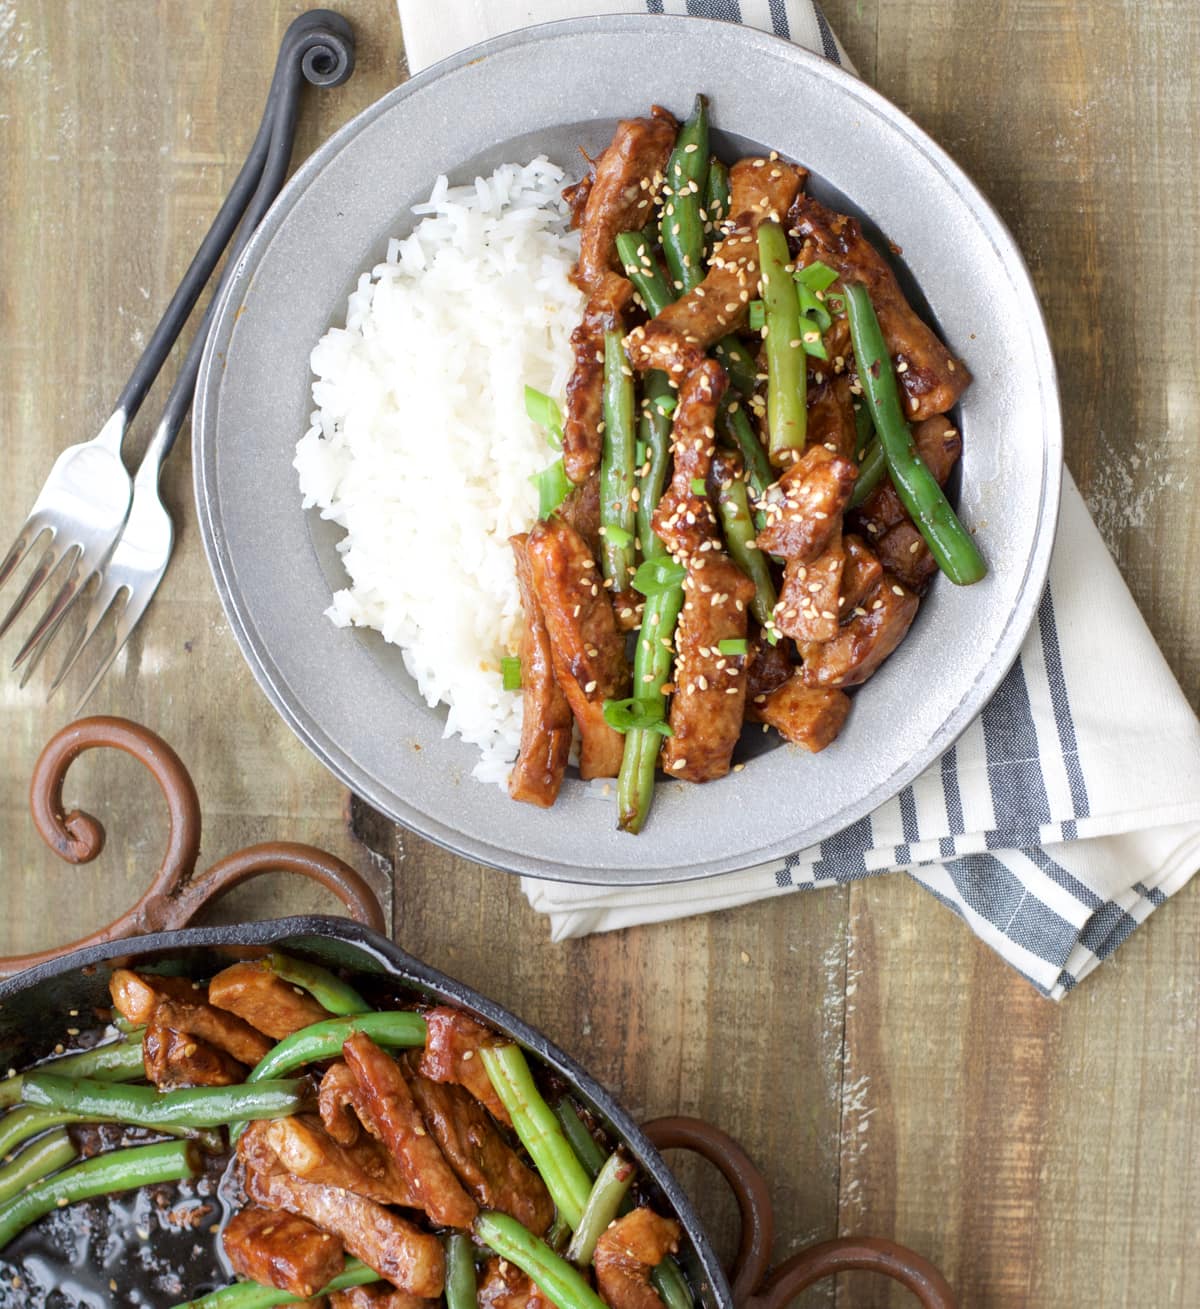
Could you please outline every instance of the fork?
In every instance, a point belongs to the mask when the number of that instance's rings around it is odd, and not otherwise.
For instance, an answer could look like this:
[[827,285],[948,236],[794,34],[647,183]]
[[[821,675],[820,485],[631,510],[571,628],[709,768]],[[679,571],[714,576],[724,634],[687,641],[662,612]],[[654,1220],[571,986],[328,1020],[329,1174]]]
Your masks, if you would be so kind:
[[[313,10],[295,19],[283,36],[261,125],[243,167],[117,402],[113,413],[93,440],[69,448],[60,455],[0,569],[1,588],[47,530],[51,537],[45,553],[0,625],[0,638],[66,559],[66,579],[13,660],[14,669],[29,659],[21,682],[24,686],[83,590],[99,579],[85,619],[47,693],[52,696],[123,594],[114,642],[78,703],[88,699],[147,608],[168,566],[175,530],[158,492],[159,475],[189,411],[206,340],[220,299],[247,241],[282,187],[290,159],[302,77],[320,88],[341,85],[354,70],[354,37],[347,20],[328,10]],[[240,221],[241,226],[230,257],[134,477],[130,478],[120,454],[125,434]]]

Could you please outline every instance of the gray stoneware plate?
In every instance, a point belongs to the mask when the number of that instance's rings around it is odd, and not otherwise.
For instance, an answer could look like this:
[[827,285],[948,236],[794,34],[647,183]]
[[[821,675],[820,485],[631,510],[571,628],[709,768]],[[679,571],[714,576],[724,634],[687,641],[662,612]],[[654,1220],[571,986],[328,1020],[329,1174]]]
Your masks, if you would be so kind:
[[[813,844],[868,813],[939,756],[978,713],[1015,658],[1044,586],[1054,533],[1061,481],[1061,434],[1053,361],[1037,299],[1019,252],[994,211],[954,163],[896,108],[855,78],[816,55],[746,27],[688,18],[607,16],[528,29],[469,49],[413,78],[345,126],[299,170],[249,245],[219,310],[197,389],[195,487],[204,542],[228,619],[255,676],[292,729],[345,784],[393,819],[472,859],[514,871],[565,881],[638,884],[679,881],[748,867]],[[326,328],[343,321],[346,299],[361,272],[383,258],[388,237],[410,230],[409,210],[445,171],[454,183],[543,152],[568,169],[607,143],[616,118],[641,114],[655,101],[683,114],[698,90],[710,96],[722,154],[773,148],[812,169],[816,194],[864,215],[903,250],[901,274],[976,376],[958,415],[965,443],[958,503],[991,565],[987,580],[963,591],[938,578],[907,641],[860,693],[839,741],[816,757],[748,735],[745,770],[703,787],[660,781],[651,820],[637,838],[617,831],[615,804],[570,776],[550,812],[520,805],[470,776],[477,752],[442,735],[443,715],[424,706],[396,651],[374,633],[336,629],[323,615],[332,591],[344,585],[333,526],[302,510],[291,460],[311,410],[309,354]]]

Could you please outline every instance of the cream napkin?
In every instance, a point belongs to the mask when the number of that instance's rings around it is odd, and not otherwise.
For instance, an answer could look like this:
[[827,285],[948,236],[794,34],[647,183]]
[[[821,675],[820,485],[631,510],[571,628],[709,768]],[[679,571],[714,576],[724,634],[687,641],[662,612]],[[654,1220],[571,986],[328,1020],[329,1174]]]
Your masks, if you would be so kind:
[[[951,750],[892,801],[821,845],[757,868],[679,885],[611,889],[521,879],[531,906],[550,916],[553,940],[728,908],[773,896],[898,870],[914,876],[1045,994],[1060,999],[1200,868],[1200,723],[1170,673],[1068,474],[1049,583],[1020,657],[987,708]],[[468,44],[532,23],[604,12],[684,13],[749,23],[847,63],[817,4],[806,0],[399,0],[409,66],[414,72]]]

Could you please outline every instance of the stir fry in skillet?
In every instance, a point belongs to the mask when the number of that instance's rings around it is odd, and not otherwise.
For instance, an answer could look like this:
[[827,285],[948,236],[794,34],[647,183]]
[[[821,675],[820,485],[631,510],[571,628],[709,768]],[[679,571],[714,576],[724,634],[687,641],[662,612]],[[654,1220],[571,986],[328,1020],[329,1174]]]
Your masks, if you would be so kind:
[[746,720],[814,753],[833,743],[851,710],[848,690],[865,682],[904,639],[935,571],[964,586],[982,578],[986,565],[942,491],[962,448],[949,412],[971,381],[969,372],[910,307],[885,257],[864,236],[859,221],[828,208],[806,192],[807,171],[772,154],[725,163],[710,154],[706,103],[702,96],[682,128],[657,105],[646,118],[624,120],[585,178],[565,193],[581,239],[575,282],[587,295],[562,419],[553,399],[527,388],[529,415],[562,438],[563,459],[540,478],[541,520],[513,543],[526,624],[518,674],[525,694],[521,751],[509,782],[514,798],[546,808],[554,803],[568,763],[573,723],[579,733],[582,778],[616,778],[620,827],[636,833],[648,818],[656,774],[699,783],[726,776]]
[[228,1163],[221,1192],[230,1204],[218,1238],[236,1281],[187,1305],[192,1309],[248,1309],[301,1302],[324,1309],[429,1309],[442,1302],[455,1309],[692,1309],[692,1295],[675,1260],[682,1229],[646,1204],[634,1164],[561,1089],[549,1104],[522,1050],[464,1012],[447,1006],[376,1010],[343,979],[317,966],[274,953],[266,959],[233,964],[207,982],[117,968],[109,982],[118,1034],[91,1049],[51,1059],[0,1084],[0,1136],[7,1162],[0,1170],[0,1251],[38,1219],[77,1200],[184,1180]]

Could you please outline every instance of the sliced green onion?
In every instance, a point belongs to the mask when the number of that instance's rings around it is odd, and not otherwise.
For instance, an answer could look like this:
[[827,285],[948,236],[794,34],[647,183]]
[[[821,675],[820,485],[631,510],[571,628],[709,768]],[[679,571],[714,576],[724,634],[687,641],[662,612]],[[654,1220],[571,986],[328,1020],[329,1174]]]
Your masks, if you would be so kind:
[[550,433],[551,443],[557,449],[563,448],[563,412],[550,396],[532,386],[525,386],[525,411],[532,423],[536,423]]
[[794,276],[797,283],[811,292],[823,292],[836,280],[838,275],[836,271],[824,263],[818,261],[795,271]]
[[570,492],[571,484],[567,477],[561,457],[539,473],[530,477],[530,481],[538,491],[539,501],[539,518],[544,520],[550,517],[558,508]]
[[718,650],[720,654],[730,656],[745,656],[748,652],[748,644],[746,639],[726,639],[718,641]]
[[829,329],[832,323],[832,317],[825,305],[820,301],[810,289],[802,285],[797,290],[801,314],[815,320],[821,332]]
[[691,489],[694,495],[702,496],[707,493],[707,488],[705,479],[701,478],[693,478],[691,481]]
[[501,673],[503,689],[507,691],[516,691],[522,688],[522,675],[520,658],[515,656],[506,656],[501,658]]
[[647,598],[660,594],[682,583],[686,576],[686,568],[670,559],[661,557],[644,561],[639,567],[632,580],[633,588]]
[[673,413],[677,406],[677,398],[673,395],[667,395],[656,397],[653,402],[660,413],[665,415],[669,415]]
[[611,525],[600,529],[601,534],[609,542],[619,547],[624,547],[630,545],[634,538],[632,533],[617,525]]
[[755,331],[760,331],[765,325],[765,303],[761,300],[754,300],[749,303],[749,327]]
[[623,734],[632,730],[654,730],[665,736],[673,734],[665,719],[664,702],[661,695],[654,700],[633,697],[622,700],[606,700],[603,705],[603,716],[606,723],[615,730]]

